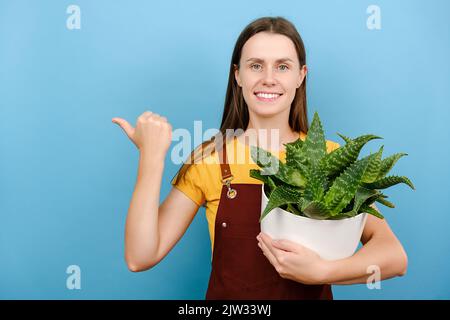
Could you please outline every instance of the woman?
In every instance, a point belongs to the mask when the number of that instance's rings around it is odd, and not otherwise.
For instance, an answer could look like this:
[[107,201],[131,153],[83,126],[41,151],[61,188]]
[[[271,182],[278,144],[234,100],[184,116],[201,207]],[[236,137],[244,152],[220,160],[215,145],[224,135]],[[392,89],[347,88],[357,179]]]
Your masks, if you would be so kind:
[[[183,235],[201,205],[205,205],[212,247],[212,268],[206,299],[332,299],[331,284],[367,283],[368,269],[375,264],[380,270],[379,278],[384,279],[404,275],[407,268],[407,256],[402,246],[385,221],[369,215],[361,240],[363,247],[350,258],[330,262],[323,260],[314,252],[300,245],[286,240],[274,241],[267,235],[260,233],[259,223],[261,192],[260,181],[249,177],[249,169],[258,167],[248,158],[249,140],[283,159],[285,152],[284,144],[299,139],[305,140],[308,129],[305,79],[307,72],[304,44],[293,24],[281,17],[264,17],[251,22],[241,33],[233,51],[223,115],[219,133],[196,148],[172,181],[173,187],[164,202],[159,206],[160,188],[165,157],[171,142],[171,127],[166,118],[147,111],[138,118],[136,128],[120,117],[113,119],[125,132],[140,151],[138,178],[130,205],[126,223],[125,256],[129,269],[136,272],[146,270],[160,262]],[[247,160],[235,162],[230,156],[233,152],[238,155],[245,154]],[[264,130],[276,130],[278,137],[263,137]],[[338,147],[338,143],[327,141],[328,152]],[[232,135],[228,134],[229,129],[236,130]]]

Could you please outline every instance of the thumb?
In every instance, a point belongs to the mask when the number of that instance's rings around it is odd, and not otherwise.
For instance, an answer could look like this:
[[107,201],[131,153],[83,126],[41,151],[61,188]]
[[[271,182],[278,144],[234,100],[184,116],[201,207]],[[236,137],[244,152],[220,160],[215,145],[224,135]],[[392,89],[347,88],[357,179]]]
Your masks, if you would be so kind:
[[283,239],[279,240],[273,240],[272,243],[273,246],[278,249],[290,252],[296,252],[300,251],[302,246],[301,245],[291,241]]
[[127,135],[130,139],[133,136],[134,132],[135,129],[125,120],[121,118],[114,118],[113,117],[112,122],[118,124],[123,130]]

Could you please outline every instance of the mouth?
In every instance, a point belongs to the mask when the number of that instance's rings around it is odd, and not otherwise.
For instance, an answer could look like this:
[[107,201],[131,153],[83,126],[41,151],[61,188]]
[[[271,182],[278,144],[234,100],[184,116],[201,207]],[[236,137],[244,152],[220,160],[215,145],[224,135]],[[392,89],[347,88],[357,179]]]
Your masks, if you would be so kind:
[[256,97],[258,101],[267,102],[273,102],[277,100],[278,98],[282,96],[282,93],[275,92],[257,91],[253,93]]

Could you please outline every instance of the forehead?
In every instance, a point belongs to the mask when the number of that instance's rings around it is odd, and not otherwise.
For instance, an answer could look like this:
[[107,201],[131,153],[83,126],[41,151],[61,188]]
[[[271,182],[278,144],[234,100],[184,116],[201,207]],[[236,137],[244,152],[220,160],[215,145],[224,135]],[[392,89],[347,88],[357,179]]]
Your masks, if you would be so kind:
[[247,40],[242,49],[241,58],[243,60],[251,58],[257,58],[268,61],[286,57],[290,58],[294,61],[298,61],[296,49],[291,39],[284,35],[265,32],[261,32],[256,34]]

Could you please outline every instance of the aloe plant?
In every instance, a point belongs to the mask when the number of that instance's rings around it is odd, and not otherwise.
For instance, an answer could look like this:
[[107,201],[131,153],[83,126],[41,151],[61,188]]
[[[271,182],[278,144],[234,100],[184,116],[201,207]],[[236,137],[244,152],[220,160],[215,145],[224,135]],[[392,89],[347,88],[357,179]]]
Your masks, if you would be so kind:
[[373,134],[363,135],[353,139],[338,133],[344,141],[343,145],[327,154],[325,136],[319,116],[316,111],[305,141],[298,139],[291,143],[283,144],[286,148],[286,161],[282,162],[271,153],[256,146],[251,146],[251,156],[253,160],[261,169],[250,169],[250,176],[263,182],[265,192],[269,200],[267,205],[261,215],[260,221],[273,209],[279,207],[294,214],[316,219],[341,219],[353,217],[363,212],[371,214],[383,220],[383,215],[371,206],[375,202],[394,209],[394,204],[387,200],[388,196],[381,191],[396,184],[403,183],[415,190],[414,184],[405,176],[387,175],[399,159],[408,154],[404,153],[396,153],[382,160],[383,146],[375,153],[371,153],[364,158],[358,159],[361,150],[368,141],[382,138]]

